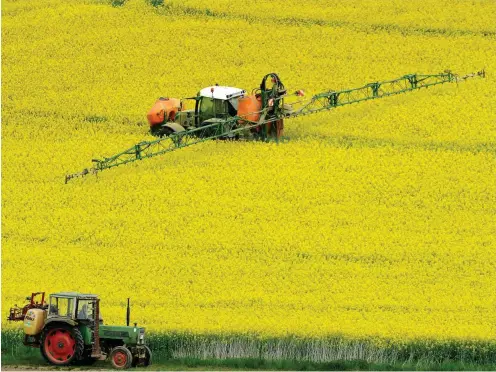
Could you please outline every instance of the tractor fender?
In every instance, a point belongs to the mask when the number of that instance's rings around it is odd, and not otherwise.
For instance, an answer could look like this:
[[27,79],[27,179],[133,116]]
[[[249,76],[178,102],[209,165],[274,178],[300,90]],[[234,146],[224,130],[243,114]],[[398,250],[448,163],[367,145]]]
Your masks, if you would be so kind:
[[172,131],[178,133],[176,132],[181,132],[185,131],[185,128],[181,125],[177,123],[171,122],[167,122],[167,123],[163,125],[163,127],[167,127],[171,129]]
[[46,320],[44,327],[45,328],[49,325],[51,325],[57,323],[67,324],[71,326],[75,326],[78,324],[73,320],[68,318],[56,317],[54,318],[50,318]]

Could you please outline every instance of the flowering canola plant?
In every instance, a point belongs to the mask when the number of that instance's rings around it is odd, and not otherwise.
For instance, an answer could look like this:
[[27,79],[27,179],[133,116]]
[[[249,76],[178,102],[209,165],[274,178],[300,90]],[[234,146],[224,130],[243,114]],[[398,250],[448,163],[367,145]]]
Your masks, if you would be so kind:
[[[331,8],[326,2],[260,1],[248,9],[226,1],[176,1],[155,8],[145,1],[130,0],[117,7],[104,0],[47,0],[32,2],[5,1],[3,6],[2,155],[2,320],[10,307],[35,290],[95,292],[102,297],[102,310],[106,323],[123,323],[126,297],[133,298],[133,319],[153,331],[191,331],[197,333],[255,333],[266,336],[291,334],[318,337],[339,333],[351,337],[383,337],[401,340],[424,338],[490,340],[496,331],[496,160],[496,84],[491,71],[496,71],[494,1],[459,1],[450,9],[441,1],[427,1],[428,5],[419,9],[416,2],[353,0]],[[89,166],[90,159],[108,156],[149,137],[144,115],[158,96],[184,97],[214,83],[252,89],[266,72],[277,71],[288,88],[303,89],[310,94],[401,76],[407,73],[437,73],[449,68],[462,74],[486,67],[488,78],[441,86],[287,121],[284,143],[211,142],[64,184],[63,175]],[[368,17],[372,6],[377,18]]]

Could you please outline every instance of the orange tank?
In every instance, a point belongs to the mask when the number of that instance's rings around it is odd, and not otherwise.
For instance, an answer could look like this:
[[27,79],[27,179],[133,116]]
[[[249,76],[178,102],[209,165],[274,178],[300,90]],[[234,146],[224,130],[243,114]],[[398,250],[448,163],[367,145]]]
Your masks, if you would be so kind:
[[178,111],[184,110],[184,106],[180,99],[172,98],[159,98],[155,103],[148,113],[147,117],[150,127],[163,123],[167,121],[174,121],[176,115]]
[[[249,95],[251,96],[240,97],[238,100],[238,106],[237,115],[241,117],[246,118],[246,120],[257,122],[259,120],[262,107],[261,97],[256,95]],[[239,124],[243,124],[246,122],[240,119]]]

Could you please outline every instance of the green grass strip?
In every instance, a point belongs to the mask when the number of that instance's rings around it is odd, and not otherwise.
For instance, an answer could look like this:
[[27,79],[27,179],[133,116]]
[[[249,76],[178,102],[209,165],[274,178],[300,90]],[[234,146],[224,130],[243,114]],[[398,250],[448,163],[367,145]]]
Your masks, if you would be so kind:
[[[427,340],[396,342],[388,340],[350,339],[340,336],[317,339],[290,336],[284,337],[264,338],[253,335],[202,335],[187,333],[148,333],[147,342],[153,352],[154,363],[158,366],[177,366],[177,369],[206,367],[236,369],[305,370],[496,370],[496,341],[458,340],[445,341]],[[18,331],[2,331],[2,362],[6,364],[38,363],[43,364],[38,349],[28,348],[22,345],[22,333]]]

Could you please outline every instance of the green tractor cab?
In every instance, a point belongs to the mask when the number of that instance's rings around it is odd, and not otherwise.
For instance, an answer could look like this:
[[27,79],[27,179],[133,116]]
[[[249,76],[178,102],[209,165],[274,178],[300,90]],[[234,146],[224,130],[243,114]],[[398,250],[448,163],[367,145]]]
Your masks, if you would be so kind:
[[[120,326],[104,325],[99,308],[100,300],[97,295],[72,292],[63,292],[51,294],[48,305],[44,300],[44,292],[32,293],[31,302],[22,308],[17,307],[11,308],[8,320],[13,321],[24,321],[25,346],[39,347],[43,357],[48,363],[59,366],[65,366],[71,364],[88,365],[100,360],[109,359],[114,368],[125,369],[134,366],[147,366],[151,364],[152,353],[149,347],[145,345],[145,329],[136,325],[129,327],[129,319],[130,311],[128,298],[127,321],[127,326]],[[35,299],[41,294],[41,302]]]

